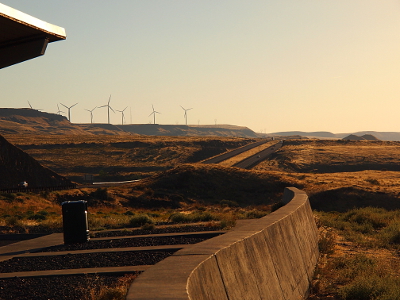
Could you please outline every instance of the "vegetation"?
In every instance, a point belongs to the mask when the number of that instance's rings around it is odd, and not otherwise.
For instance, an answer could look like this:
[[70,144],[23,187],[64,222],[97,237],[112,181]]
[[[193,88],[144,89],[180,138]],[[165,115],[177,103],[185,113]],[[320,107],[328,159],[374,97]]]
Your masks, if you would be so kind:
[[400,265],[400,260],[396,254],[400,247],[400,211],[388,211],[384,209],[368,207],[352,209],[345,213],[329,212],[317,212],[320,228],[319,248],[323,256],[317,269],[314,285],[314,295],[309,299],[322,299],[323,296],[338,297],[345,300],[349,299],[378,300],[400,299],[400,280],[398,272]]
[[29,193],[0,194],[0,226],[2,232],[51,232],[60,231],[62,226],[60,203],[71,200],[87,200],[89,207],[89,226],[91,231],[118,228],[137,227],[153,230],[159,223],[182,224],[200,222],[223,228],[230,228],[240,219],[261,217],[283,205],[280,201],[285,186],[295,186],[306,191],[317,216],[320,230],[319,248],[322,254],[315,278],[311,299],[399,299],[399,279],[400,260],[396,254],[400,249],[400,188],[399,182],[400,160],[399,142],[357,141],[286,140],[282,148],[250,171],[230,167],[227,161],[225,165],[207,165],[199,163],[204,159],[243,145],[254,140],[237,138],[144,137],[128,136],[89,136],[29,136],[7,136],[8,140],[17,145],[47,167],[78,182],[82,182],[82,174],[94,174],[97,181],[142,179],[138,182],[119,186],[80,189],[39,194]]
[[137,274],[130,274],[119,278],[114,284],[110,285],[105,284],[98,276],[94,281],[92,281],[88,284],[89,290],[85,290],[84,295],[85,293],[83,300],[125,300],[127,292],[131,284],[137,276]]

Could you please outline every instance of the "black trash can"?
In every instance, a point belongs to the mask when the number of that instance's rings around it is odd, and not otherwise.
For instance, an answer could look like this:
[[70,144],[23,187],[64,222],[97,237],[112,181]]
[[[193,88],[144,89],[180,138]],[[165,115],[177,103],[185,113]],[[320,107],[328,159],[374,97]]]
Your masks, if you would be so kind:
[[83,243],[89,241],[89,234],[87,214],[87,202],[83,200],[77,201],[67,201],[62,203],[63,224],[64,238],[64,244]]

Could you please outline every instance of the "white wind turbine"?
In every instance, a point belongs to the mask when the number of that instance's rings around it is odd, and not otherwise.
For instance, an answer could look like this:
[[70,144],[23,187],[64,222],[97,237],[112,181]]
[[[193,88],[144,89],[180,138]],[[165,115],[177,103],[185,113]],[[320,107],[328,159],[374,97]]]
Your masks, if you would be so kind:
[[57,114],[61,115],[61,113],[65,113],[65,112],[60,110],[59,106],[57,103],[57,107],[58,109]]
[[115,112],[110,105],[111,95],[110,96],[108,102],[108,104],[101,106],[98,108],[107,107],[108,109],[108,124],[110,124],[110,110],[112,110],[115,114]]
[[149,115],[149,116],[153,115],[154,120],[154,124],[156,124],[156,118],[155,117],[156,113],[160,114],[160,113],[154,110],[154,106],[152,105],[153,112]]
[[85,109],[85,110],[90,112],[91,118],[91,125],[93,122],[93,112],[97,107],[98,106],[95,107],[91,110]]
[[118,110],[116,111],[121,112],[122,118],[122,126],[124,123],[123,124],[124,120],[124,111],[125,111],[127,107],[126,107],[121,111],[122,110]]
[[61,103],[59,103],[68,109],[68,119],[71,123],[70,112],[71,108],[78,104],[79,103],[76,103],[73,105],[69,107],[68,107],[65,105]]
[[31,109],[39,111],[43,110],[41,109],[34,109],[28,100],[26,101],[28,102],[30,109]]
[[186,126],[187,124],[187,111],[192,109],[193,108],[185,109],[185,108],[181,106],[181,108],[185,111],[184,115],[186,122]]

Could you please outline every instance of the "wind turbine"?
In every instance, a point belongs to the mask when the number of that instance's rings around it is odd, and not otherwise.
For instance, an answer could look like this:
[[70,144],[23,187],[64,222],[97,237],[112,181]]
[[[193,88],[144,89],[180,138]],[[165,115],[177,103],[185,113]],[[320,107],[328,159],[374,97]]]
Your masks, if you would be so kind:
[[115,114],[115,112],[110,105],[111,95],[110,96],[108,102],[108,104],[101,106],[98,108],[107,107],[108,107],[108,124],[110,124],[110,108]]
[[79,103],[76,103],[73,105],[69,107],[68,107],[65,105],[61,103],[59,103],[68,109],[68,119],[71,123],[70,114],[70,112],[71,108],[78,104]]
[[181,106],[181,108],[185,111],[184,115],[186,122],[186,126],[187,124],[187,111],[192,109],[193,108],[187,109],[185,109],[185,108]]
[[58,104],[57,103],[57,107],[58,109],[57,114],[61,115],[61,113],[66,113],[62,111],[61,111]]
[[30,109],[31,109],[39,111],[41,111],[41,109],[34,109],[28,100],[26,101],[28,102]]
[[156,124],[155,117],[156,113],[160,114],[160,113],[154,110],[154,106],[152,105],[153,112],[148,116],[154,115],[153,116],[154,120],[154,124]]
[[97,106],[92,109],[93,110],[84,109],[90,112],[91,116],[91,125],[93,122],[93,112],[97,107]]
[[124,123],[123,124],[124,118],[124,111],[125,111],[127,107],[126,107],[121,111],[122,110],[118,110],[116,111],[121,112],[122,116],[122,126]]

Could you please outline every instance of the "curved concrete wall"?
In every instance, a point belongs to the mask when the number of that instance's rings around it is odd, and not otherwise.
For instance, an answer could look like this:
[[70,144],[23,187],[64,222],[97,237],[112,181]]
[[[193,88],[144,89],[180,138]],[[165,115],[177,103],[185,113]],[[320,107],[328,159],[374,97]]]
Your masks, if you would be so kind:
[[276,300],[303,299],[307,297],[310,284],[319,254],[318,249],[318,234],[317,229],[307,195],[303,192],[295,188],[285,188],[283,200],[287,205],[261,219],[255,220],[243,226],[222,235],[181,250],[149,269],[135,280],[129,291],[126,299],[130,300],[145,299],[211,299],[216,300],[231,299],[267,299]]

